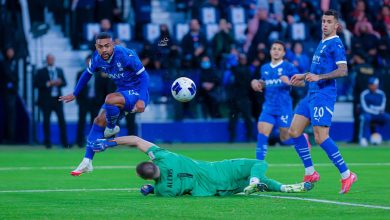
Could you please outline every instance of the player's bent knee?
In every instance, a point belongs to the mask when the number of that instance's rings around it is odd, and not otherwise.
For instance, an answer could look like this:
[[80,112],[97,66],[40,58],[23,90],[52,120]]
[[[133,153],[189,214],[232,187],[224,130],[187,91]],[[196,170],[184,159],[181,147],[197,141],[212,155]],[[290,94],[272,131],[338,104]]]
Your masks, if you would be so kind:
[[289,137],[296,138],[300,135],[299,134],[297,130],[293,129],[290,128],[288,131],[288,133]]

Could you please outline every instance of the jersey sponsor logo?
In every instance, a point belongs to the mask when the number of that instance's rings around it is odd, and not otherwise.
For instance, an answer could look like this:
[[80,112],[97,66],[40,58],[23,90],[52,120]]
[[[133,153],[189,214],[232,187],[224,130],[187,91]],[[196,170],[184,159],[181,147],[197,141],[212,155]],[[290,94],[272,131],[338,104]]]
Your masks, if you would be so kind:
[[168,169],[167,172],[167,186],[168,188],[172,188],[173,186],[173,169]]
[[112,79],[119,79],[124,77],[124,73],[118,73],[116,74],[109,74],[108,77]]
[[321,63],[320,62],[320,56],[314,55],[312,61],[312,63],[317,64]]
[[265,80],[265,84],[269,86],[280,84],[283,82],[279,79],[267,79],[269,80]]
[[270,73],[267,71],[265,71],[264,74],[267,75]]

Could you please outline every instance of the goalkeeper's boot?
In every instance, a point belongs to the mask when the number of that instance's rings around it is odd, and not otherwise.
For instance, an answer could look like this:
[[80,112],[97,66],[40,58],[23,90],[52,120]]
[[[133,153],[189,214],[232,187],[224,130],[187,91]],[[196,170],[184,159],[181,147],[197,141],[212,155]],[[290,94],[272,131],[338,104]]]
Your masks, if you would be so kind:
[[314,186],[314,184],[310,182],[303,182],[301,183],[288,185],[284,185],[284,190],[283,192],[291,193],[304,192],[310,191]]
[[253,183],[255,184],[250,184],[250,185],[244,188],[244,191],[245,195],[249,195],[254,193],[257,192],[263,192],[268,191],[268,186],[264,183]]
[[320,176],[318,172],[316,171],[314,171],[314,173],[310,175],[305,175],[303,179],[303,182],[310,182],[314,183],[319,181],[320,180]]
[[349,192],[351,187],[353,183],[357,181],[357,175],[355,173],[351,172],[350,171],[350,176],[348,178],[344,179],[341,180],[342,184],[342,187],[339,193],[341,194],[345,194]]
[[70,175],[71,174],[73,176],[79,176],[83,174],[84,173],[92,172],[93,171],[92,160],[88,158],[84,158],[83,160],[75,170],[71,171]]
[[308,147],[311,151],[312,146],[309,140],[309,135],[307,133],[303,133],[304,136],[307,142]]
[[116,125],[115,127],[111,129],[107,127],[105,128],[104,133],[104,137],[107,138],[112,137],[119,133],[120,129],[120,127]]

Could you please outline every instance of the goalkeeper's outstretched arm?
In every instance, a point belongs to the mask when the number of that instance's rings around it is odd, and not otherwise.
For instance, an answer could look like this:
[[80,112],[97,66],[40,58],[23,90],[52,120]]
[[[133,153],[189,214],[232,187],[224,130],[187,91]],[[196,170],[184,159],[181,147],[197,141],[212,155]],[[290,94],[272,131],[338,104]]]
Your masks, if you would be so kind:
[[152,143],[141,138],[137,136],[121,136],[123,137],[118,137],[112,140],[114,141],[119,145],[123,145],[134,146],[138,148],[141,151],[145,153],[149,150],[149,148],[155,145],[155,144]]

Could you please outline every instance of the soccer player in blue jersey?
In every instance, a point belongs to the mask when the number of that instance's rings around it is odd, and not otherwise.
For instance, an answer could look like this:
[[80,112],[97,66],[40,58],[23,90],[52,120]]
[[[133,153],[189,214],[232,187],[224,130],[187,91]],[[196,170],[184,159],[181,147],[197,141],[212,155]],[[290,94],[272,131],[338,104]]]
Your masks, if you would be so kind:
[[149,100],[148,88],[149,76],[137,55],[134,51],[120,46],[115,46],[112,37],[109,33],[103,32],[96,36],[96,49],[90,62],[88,67],[81,76],[72,94],[60,97],[59,100],[67,103],[73,101],[90,79],[94,73],[103,72],[107,73],[109,78],[113,80],[117,87],[117,91],[113,93],[108,94],[98,116],[94,119],[94,123],[88,136],[87,141],[86,152],[84,158],[78,167],[70,173],[71,175],[78,176],[86,172],[90,172],[93,170],[92,161],[94,154],[91,144],[97,139],[105,137],[110,137],[116,135],[119,131],[119,126],[116,125],[118,120],[128,113],[143,112]]
[[[261,80],[253,79],[250,86],[256,91],[261,92],[265,89],[264,93],[265,101],[263,105],[263,109],[258,121],[258,130],[256,154],[256,158],[263,161],[267,153],[267,145],[269,136],[275,126],[279,127],[281,142],[287,145],[293,145],[294,143],[288,133],[288,129],[290,126],[293,114],[292,99],[290,95],[291,86],[290,79],[293,75],[298,73],[297,69],[290,63],[283,60],[286,51],[284,43],[281,41],[276,41],[272,43],[270,53],[272,62],[264,64],[261,68]],[[304,85],[303,81],[300,86]]]
[[347,64],[344,47],[341,40],[336,34],[339,25],[337,12],[333,10],[325,11],[322,17],[322,40],[319,44],[314,54],[309,72],[305,74],[296,74],[291,79],[292,84],[299,84],[305,81],[309,83],[309,88],[308,95],[301,101],[296,109],[295,114],[289,132],[290,136],[294,138],[295,148],[303,163],[305,168],[305,172],[304,181],[315,182],[320,179],[319,173],[315,171],[309,150],[305,139],[302,133],[305,127],[311,123],[313,127],[316,142],[327,154],[329,158],[339,170],[342,178],[342,187],[339,194],[345,194],[350,190],[351,186],[357,179],[357,175],[349,170],[336,144],[329,136],[329,130],[336,100],[337,95],[336,88],[336,78],[347,76]]

